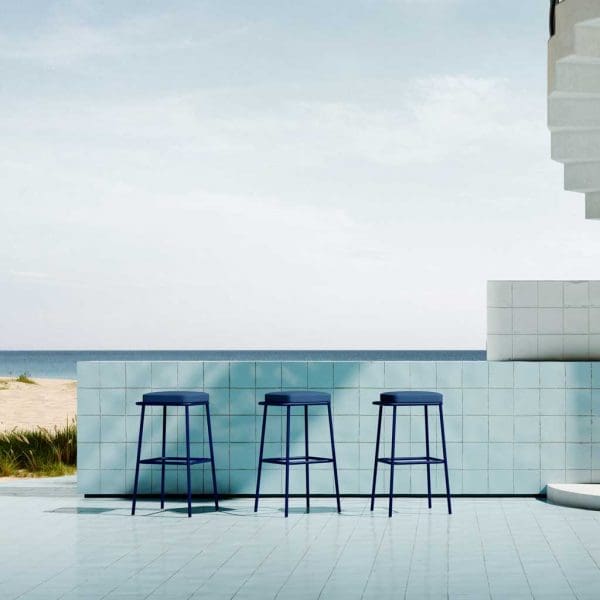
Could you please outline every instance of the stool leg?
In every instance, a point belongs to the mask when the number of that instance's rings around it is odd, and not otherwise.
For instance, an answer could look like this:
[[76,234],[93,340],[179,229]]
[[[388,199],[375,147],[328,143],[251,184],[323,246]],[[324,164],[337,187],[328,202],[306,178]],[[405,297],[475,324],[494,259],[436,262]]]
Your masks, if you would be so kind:
[[447,458],[445,435],[443,411],[442,405],[440,403],[439,407],[439,411],[441,431],[442,445],[444,465],[445,478],[446,488],[446,492],[448,511],[449,514],[452,514],[451,500],[449,480]]
[[376,445],[374,466],[372,488],[371,501],[370,510],[373,511],[374,507],[376,488],[377,473],[379,456],[380,435],[381,431],[382,415],[382,408],[381,404],[379,407],[378,422],[376,440]]
[[285,517],[288,518],[289,492],[289,482],[290,460],[290,406],[286,406],[286,453],[285,476],[285,498],[284,507]]
[[[309,454],[309,444],[308,421],[308,407],[306,404],[304,407],[304,414],[305,436],[305,455],[308,460]],[[307,513],[310,512],[310,498],[309,475],[309,466],[308,461],[305,465],[306,494],[306,507]]]
[[161,509],[164,509],[165,499],[165,462],[164,462],[166,451],[166,427],[167,407],[163,406],[162,433],[162,455],[163,461],[161,467]]
[[[430,456],[429,429],[428,416],[428,406],[424,405],[425,431],[426,455],[427,460]],[[430,465],[431,464],[427,463],[427,478],[428,500],[428,508],[432,509],[431,483],[431,470]]]
[[396,425],[396,419],[397,407],[393,405],[392,437],[391,448],[390,477],[389,501],[388,516],[391,517],[392,515],[393,496],[394,474],[395,447]]
[[145,405],[142,404],[141,408],[140,425],[139,432],[137,453],[135,474],[133,495],[132,502],[132,507],[131,514],[134,515],[135,513],[136,503],[138,490],[139,476],[139,472],[140,464],[143,433],[144,420],[145,414]]
[[189,417],[189,406],[185,405],[185,417],[186,439],[186,452],[187,490],[188,517],[192,516],[191,502],[192,498],[191,489],[191,468],[190,459],[191,455],[190,448]]
[[210,414],[209,404],[207,402],[206,407],[206,413],[207,427],[211,465],[213,488],[213,493],[215,505],[215,510],[219,510],[217,485],[213,443]]
[[331,446],[333,465],[334,478],[335,488],[337,507],[337,512],[341,513],[340,495],[338,477],[337,466],[334,437],[331,405],[329,402],[327,405],[328,410],[328,414]]
[[262,424],[258,466],[257,481],[255,499],[254,508],[254,512],[257,512],[259,499],[261,475],[262,472],[263,454],[265,433],[267,416],[267,405],[265,404],[264,406]]

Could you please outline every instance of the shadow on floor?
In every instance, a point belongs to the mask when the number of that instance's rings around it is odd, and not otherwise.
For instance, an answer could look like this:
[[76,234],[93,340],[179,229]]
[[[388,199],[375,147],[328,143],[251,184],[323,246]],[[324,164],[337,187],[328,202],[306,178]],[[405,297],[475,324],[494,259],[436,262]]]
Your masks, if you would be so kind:
[[45,512],[53,513],[68,514],[100,514],[109,512],[113,512],[115,509],[110,508],[90,507],[61,507],[56,509],[50,510]]

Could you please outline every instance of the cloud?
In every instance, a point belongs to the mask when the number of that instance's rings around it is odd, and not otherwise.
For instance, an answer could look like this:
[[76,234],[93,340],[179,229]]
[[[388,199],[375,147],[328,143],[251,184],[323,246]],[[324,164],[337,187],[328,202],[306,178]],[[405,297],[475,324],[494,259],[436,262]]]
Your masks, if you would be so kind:
[[36,63],[47,67],[58,68],[70,67],[95,59],[113,59],[128,56],[157,56],[175,52],[187,52],[225,42],[247,32],[248,27],[245,23],[233,24],[216,29],[203,28],[201,19],[191,28],[191,19],[176,13],[167,13],[151,16],[133,16],[106,25],[91,24],[81,20],[64,17],[50,22],[35,32],[29,32],[25,35],[17,33],[0,33],[0,60]]
[[[543,92],[502,78],[457,73],[384,82],[370,75],[348,87],[330,88],[315,80],[306,90],[296,84],[285,87],[276,77],[259,82],[242,78],[210,84],[193,77],[183,85],[150,86],[141,93],[92,93],[11,97],[1,113],[0,177],[2,181],[0,272],[15,271],[4,295],[21,323],[39,301],[55,319],[40,318],[32,330],[31,344],[64,338],[64,345],[115,346],[215,346],[425,347],[480,346],[484,343],[484,279],[497,277],[584,276],[599,248],[562,194],[560,168],[549,161]],[[149,57],[203,41],[187,34],[174,35],[176,19],[162,27],[151,20],[135,20],[105,28],[63,22],[54,33],[45,32],[29,46],[16,36],[0,43],[0,57],[70,68],[105,56],[115,64],[127,52]],[[369,92],[352,94],[353,85]]]
[[[239,197],[253,188],[263,194],[297,198],[294,188],[310,173],[317,197],[328,185],[346,191],[345,182],[360,183],[356,190],[368,188],[368,175],[394,179],[394,173],[406,173],[402,186],[423,189],[432,185],[431,174],[436,171],[464,190],[485,177],[496,179],[496,189],[513,190],[515,179],[526,179],[531,168],[547,162],[547,135],[543,118],[543,100],[514,87],[507,80],[460,75],[414,79],[398,92],[391,107],[369,102],[280,99],[274,105],[255,103],[253,88],[229,92],[207,90],[137,99],[47,102],[43,107],[22,101],[0,116],[0,124],[13,143],[0,151],[4,164],[31,164],[34,158],[55,176],[118,184],[127,192],[153,181],[157,189],[169,189],[176,181],[188,188],[198,186]],[[235,174],[234,178],[225,176],[227,171]],[[60,163],[73,167],[64,170]]]
[[51,276],[47,273],[38,272],[20,271],[12,271],[7,272],[9,276],[33,280],[48,280]]

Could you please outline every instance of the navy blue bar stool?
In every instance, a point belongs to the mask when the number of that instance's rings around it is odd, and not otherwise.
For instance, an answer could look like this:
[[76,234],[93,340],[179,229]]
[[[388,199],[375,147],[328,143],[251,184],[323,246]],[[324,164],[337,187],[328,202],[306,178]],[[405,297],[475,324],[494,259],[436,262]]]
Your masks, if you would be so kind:
[[[185,465],[187,469],[187,494],[188,518],[192,516],[191,502],[192,498],[191,477],[191,465],[211,462],[215,509],[218,510],[218,498],[209,405],[209,395],[203,392],[183,391],[163,391],[143,394],[142,402],[135,403],[141,407],[141,412],[134,486],[131,515],[135,514],[139,477],[139,470],[140,464],[161,464],[161,510],[165,506],[165,465]],[[141,459],[141,453],[145,413],[146,407],[162,406],[162,455],[158,457]],[[185,407],[186,456],[166,456],[166,429],[167,407],[181,407]],[[207,426],[210,457],[192,457],[190,450],[189,406],[200,406],[204,406]]]
[[[431,482],[431,464],[444,464],[448,514],[452,513],[448,471],[443,412],[443,395],[437,392],[421,391],[393,391],[380,394],[380,400],[372,403],[379,406],[379,410],[374,468],[370,511],[374,510],[376,484],[378,463],[388,464],[390,468],[390,480],[388,516],[392,516],[394,469],[395,465],[408,465],[425,464],[427,468],[428,508],[432,507]],[[398,407],[409,407],[412,406],[423,406],[425,423],[425,456],[417,457],[399,457],[395,456],[396,431],[396,415]],[[437,406],[439,411],[443,459],[430,456],[428,410],[429,406]],[[392,428],[391,457],[379,458],[379,451],[382,419],[384,407],[392,407]]]
[[[288,517],[289,493],[289,470],[291,465],[305,465],[306,493],[306,510],[310,513],[309,464],[332,463],[338,512],[341,512],[338,478],[334,439],[330,394],[321,392],[305,391],[289,391],[287,392],[273,392],[265,394],[265,401],[258,403],[264,407],[263,415],[254,512],[258,510],[262,464],[267,463],[285,465],[285,517]],[[309,451],[308,420],[308,406],[327,405],[332,458],[326,457],[310,456]],[[263,453],[268,407],[286,407],[286,457],[263,458]],[[290,429],[291,407],[304,407],[305,447],[305,454],[301,456],[290,456]]]

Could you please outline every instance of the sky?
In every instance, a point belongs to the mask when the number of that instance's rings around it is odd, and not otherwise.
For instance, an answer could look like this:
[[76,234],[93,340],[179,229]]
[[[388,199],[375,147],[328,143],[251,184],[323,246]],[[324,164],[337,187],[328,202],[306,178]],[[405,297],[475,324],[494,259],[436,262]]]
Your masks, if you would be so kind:
[[547,0],[459,0],[147,1],[26,1],[2,4],[0,23],[0,250],[0,349],[484,349],[487,279],[598,279],[599,222],[584,220],[584,196],[563,191],[563,167],[550,160],[550,137],[546,127]]

